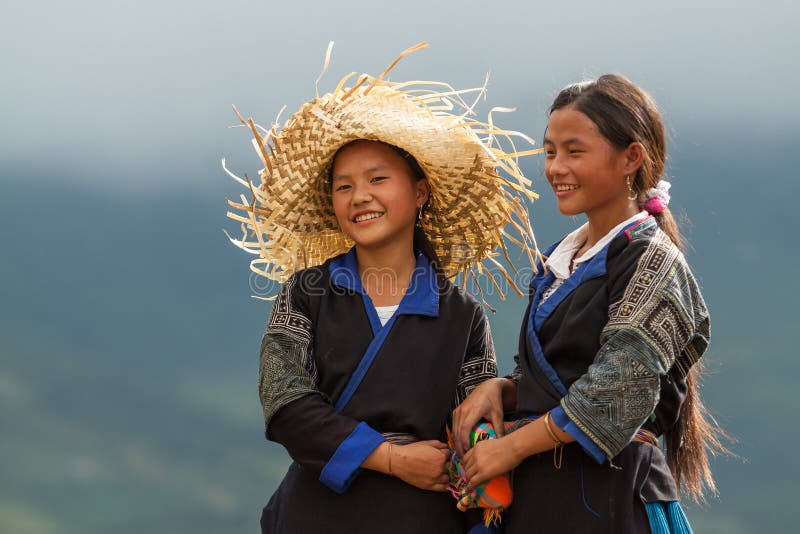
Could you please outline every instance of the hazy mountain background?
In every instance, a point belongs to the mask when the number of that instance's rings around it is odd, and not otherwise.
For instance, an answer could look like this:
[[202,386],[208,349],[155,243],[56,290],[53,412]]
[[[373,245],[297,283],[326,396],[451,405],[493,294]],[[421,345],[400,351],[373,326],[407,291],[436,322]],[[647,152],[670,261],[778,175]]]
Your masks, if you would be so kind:
[[[488,97],[478,114],[497,106],[517,106],[517,112],[495,120],[540,139],[548,103],[564,83],[610,71],[622,72],[649,89],[663,108],[671,133],[669,173],[673,182],[673,202],[691,246],[687,253],[712,312],[713,335],[705,397],[722,424],[740,440],[734,449],[745,459],[714,462],[721,497],[689,512],[697,532],[738,533],[791,530],[798,497],[797,427],[797,261],[793,223],[798,189],[795,159],[800,134],[796,63],[798,6],[778,0],[737,8],[726,2],[675,2],[658,7],[650,3],[418,2],[397,3],[150,2],[33,2],[5,7],[0,27],[0,230],[0,532],[18,534],[136,532],[246,533],[256,531],[259,513],[289,463],[284,450],[264,441],[256,390],[258,345],[270,305],[250,298],[256,283],[247,270],[248,257],[226,242],[225,198],[239,195],[239,187],[220,170],[222,156],[234,171],[254,173],[259,166],[245,130],[226,128],[236,121],[229,104],[267,125],[284,103],[288,114],[312,95],[328,41],[336,40],[332,64],[319,86],[325,92],[350,70],[378,74],[403,48],[425,39],[432,47],[403,60],[392,79],[443,79],[460,88],[478,86],[491,69]],[[539,243],[548,244],[581,222],[561,217],[541,175],[541,162],[531,157],[525,168],[543,197],[531,210]],[[524,302],[511,296],[491,319],[503,371],[509,371]]]

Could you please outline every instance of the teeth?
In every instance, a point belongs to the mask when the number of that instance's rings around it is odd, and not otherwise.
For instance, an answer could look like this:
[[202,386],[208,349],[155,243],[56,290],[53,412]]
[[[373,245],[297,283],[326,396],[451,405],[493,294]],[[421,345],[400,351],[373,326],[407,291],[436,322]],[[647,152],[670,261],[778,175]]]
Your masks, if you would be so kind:
[[382,216],[383,214],[384,213],[376,212],[360,215],[355,218],[355,222],[362,222],[368,220],[374,219]]
[[581,186],[569,184],[558,184],[555,189],[559,192],[575,190],[579,188]]

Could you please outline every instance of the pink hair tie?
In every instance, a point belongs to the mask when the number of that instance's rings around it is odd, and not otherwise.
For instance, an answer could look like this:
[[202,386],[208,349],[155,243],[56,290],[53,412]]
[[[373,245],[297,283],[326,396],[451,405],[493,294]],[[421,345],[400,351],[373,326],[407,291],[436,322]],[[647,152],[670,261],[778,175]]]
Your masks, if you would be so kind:
[[662,213],[667,207],[662,200],[658,197],[653,197],[644,203],[643,207],[647,212],[651,214],[655,214]]
[[670,200],[669,190],[672,184],[664,180],[660,180],[655,188],[648,189],[644,194],[644,201],[641,206],[650,214],[659,214],[666,210]]

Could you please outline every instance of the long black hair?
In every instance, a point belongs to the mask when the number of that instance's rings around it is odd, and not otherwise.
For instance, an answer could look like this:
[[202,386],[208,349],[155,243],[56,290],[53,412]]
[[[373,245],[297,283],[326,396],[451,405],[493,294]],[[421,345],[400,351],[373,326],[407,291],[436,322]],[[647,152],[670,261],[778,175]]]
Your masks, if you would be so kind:
[[[616,148],[623,149],[633,142],[639,142],[644,149],[644,160],[631,185],[636,195],[655,186],[664,175],[666,159],[666,137],[661,114],[655,102],[649,94],[625,77],[608,73],[595,80],[576,83],[563,88],[553,102],[549,113],[570,106],[592,120],[602,135]],[[694,501],[704,501],[704,490],[716,491],[709,462],[709,454],[730,453],[723,443],[731,439],[709,414],[700,397],[699,386],[705,373],[702,359],[691,368],[686,378],[687,396],[681,407],[677,424],[664,435],[668,463],[679,488],[683,487]],[[680,248],[684,242],[673,216],[668,208],[654,216],[661,230]]]

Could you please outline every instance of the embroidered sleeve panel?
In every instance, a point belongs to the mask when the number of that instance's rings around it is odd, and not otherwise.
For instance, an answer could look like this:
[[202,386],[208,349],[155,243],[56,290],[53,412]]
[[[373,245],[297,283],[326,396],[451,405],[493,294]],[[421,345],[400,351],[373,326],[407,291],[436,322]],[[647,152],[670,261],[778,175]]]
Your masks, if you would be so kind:
[[467,353],[463,361],[458,381],[455,402],[456,406],[463,402],[470,393],[481,383],[486,380],[497,376],[496,355],[489,323],[487,318],[479,307],[472,329]]
[[612,303],[609,309],[609,320],[601,335],[601,348],[586,374],[572,384],[561,405],[569,418],[612,459],[627,445],[658,403],[661,378],[676,364],[683,376],[701,356],[708,344],[709,332],[709,316],[697,283],[679,251],[660,230],[645,250],[625,288],[623,295]]
[[297,286],[297,279],[293,276],[283,286],[273,305],[272,313],[262,340],[260,354],[259,377],[259,394],[266,426],[277,411],[288,403],[309,394],[323,394],[317,390],[317,374],[311,352],[312,324],[304,305],[303,298]]
[[657,350],[662,368],[669,370],[676,363],[684,377],[706,350],[710,336],[710,320],[707,308],[697,282],[680,251],[673,245],[668,236],[659,230],[643,254],[621,298],[612,303],[609,310],[609,321],[604,330],[603,337],[617,329],[633,328]]

